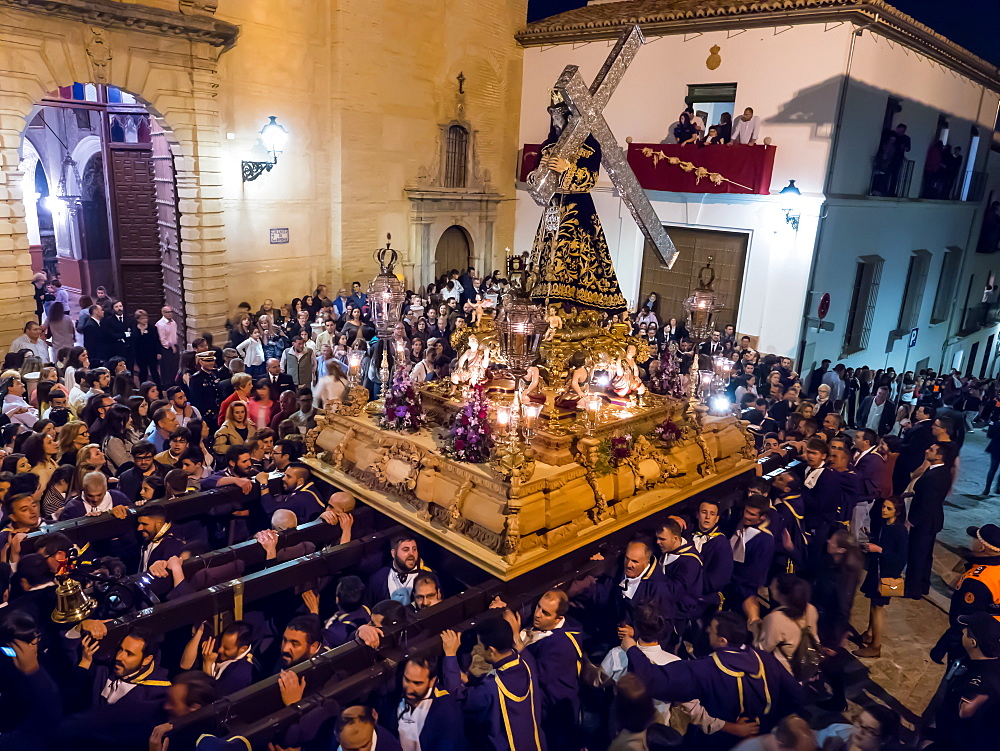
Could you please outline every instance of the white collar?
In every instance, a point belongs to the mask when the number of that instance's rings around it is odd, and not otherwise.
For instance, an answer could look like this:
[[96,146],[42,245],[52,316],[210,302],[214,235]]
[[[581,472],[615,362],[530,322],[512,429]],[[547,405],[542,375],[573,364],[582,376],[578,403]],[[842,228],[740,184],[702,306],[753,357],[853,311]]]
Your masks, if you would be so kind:
[[867,450],[864,451],[859,454],[856,461],[865,456],[873,452],[877,449],[877,446],[873,446]]

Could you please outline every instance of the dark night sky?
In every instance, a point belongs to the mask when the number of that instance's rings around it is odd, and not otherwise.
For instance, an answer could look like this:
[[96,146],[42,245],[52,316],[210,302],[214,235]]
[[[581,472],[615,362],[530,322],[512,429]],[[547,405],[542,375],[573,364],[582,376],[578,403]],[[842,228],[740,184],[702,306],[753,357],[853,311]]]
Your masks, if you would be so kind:
[[[1000,67],[1000,44],[995,33],[1000,26],[1000,0],[966,0],[946,2],[942,0],[889,0],[898,8],[936,31],[995,65]],[[529,0],[528,20],[532,21],[586,5],[586,0]]]

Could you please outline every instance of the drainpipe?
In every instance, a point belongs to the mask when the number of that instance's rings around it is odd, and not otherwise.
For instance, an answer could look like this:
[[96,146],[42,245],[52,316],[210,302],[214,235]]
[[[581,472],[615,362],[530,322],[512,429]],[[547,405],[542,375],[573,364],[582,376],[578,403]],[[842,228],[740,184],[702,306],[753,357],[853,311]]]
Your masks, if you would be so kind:
[[[833,138],[823,190],[824,198],[830,191],[835,163],[839,149],[841,130],[852,67],[856,41],[862,35],[864,30],[870,28],[878,23],[880,14],[876,14],[873,21],[857,28],[852,32],[845,73],[839,92],[836,119],[834,125]],[[809,279],[806,298],[800,322],[799,336],[800,342],[797,362],[800,372],[805,365],[803,361],[806,344],[805,334],[806,324],[811,305],[816,272],[816,260],[826,216],[822,210],[826,205],[825,201],[819,218],[810,262]]]

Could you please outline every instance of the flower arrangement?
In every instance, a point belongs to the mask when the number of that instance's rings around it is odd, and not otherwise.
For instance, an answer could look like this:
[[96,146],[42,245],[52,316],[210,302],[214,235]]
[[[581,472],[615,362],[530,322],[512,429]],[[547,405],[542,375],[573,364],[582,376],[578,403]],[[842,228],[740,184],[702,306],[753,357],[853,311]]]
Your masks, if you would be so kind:
[[669,447],[676,441],[680,439],[682,435],[680,428],[672,421],[667,419],[655,427],[651,434],[653,438],[660,441]]
[[405,433],[416,433],[426,424],[426,416],[423,410],[419,394],[414,387],[404,368],[400,368],[396,373],[389,391],[385,399],[385,410],[378,422],[380,428]]
[[468,399],[459,411],[454,415],[449,426],[448,434],[444,438],[445,444],[443,452],[448,456],[459,461],[474,463],[481,463],[489,460],[494,443],[492,436],[492,428],[488,418],[489,406],[484,393],[484,385],[475,383],[470,389]]
[[598,475],[611,474],[630,459],[633,453],[633,437],[629,434],[620,434],[616,433],[600,442],[597,449],[597,459],[594,470]]

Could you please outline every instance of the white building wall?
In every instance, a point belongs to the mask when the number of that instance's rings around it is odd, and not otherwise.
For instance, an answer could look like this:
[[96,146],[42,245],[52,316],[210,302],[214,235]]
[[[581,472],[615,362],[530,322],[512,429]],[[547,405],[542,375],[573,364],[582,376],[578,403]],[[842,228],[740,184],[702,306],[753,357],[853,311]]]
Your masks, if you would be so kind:
[[[831,194],[863,195],[868,192],[873,157],[878,149],[888,97],[894,96],[902,100],[902,109],[893,122],[906,124],[912,147],[906,158],[914,160],[914,173],[909,195],[918,198],[927,149],[934,140],[939,115],[946,115],[950,126],[948,145],[959,146],[966,158],[969,154],[970,128],[976,123],[987,143],[994,124],[997,112],[998,95],[942,66],[883,37],[866,32],[855,40],[851,77],[842,121],[839,150],[831,184]],[[976,166],[963,169],[982,169],[986,159],[985,149],[981,147]]]
[[[951,319],[934,325],[930,321],[946,247],[965,248],[969,240],[969,230],[979,208],[974,204],[937,201],[920,202],[862,198],[858,199],[831,199],[820,235],[810,310],[813,317],[820,295],[829,292],[831,299],[830,312],[825,320],[834,326],[832,331],[818,331],[812,325],[804,328],[805,349],[804,368],[825,358],[854,367],[866,365],[874,369],[891,366],[901,373],[907,348],[907,337],[890,341],[890,333],[896,329],[903,301],[909,261],[913,251],[925,250],[932,254],[916,325],[919,329],[918,343],[910,352],[908,367],[928,357],[930,367],[939,368],[952,327]],[[884,261],[867,350],[850,354],[842,353],[859,256],[881,256]],[[969,278],[969,273],[960,273],[955,289],[954,322],[959,325]],[[984,283],[974,288],[972,304],[981,298]]]
[[[844,359],[850,365],[902,365],[905,342],[896,342],[886,355],[889,331],[896,327],[910,251],[923,248],[933,254],[918,321],[922,333],[910,363],[927,357],[934,368],[963,344],[954,336],[961,319],[930,326],[929,322],[945,247],[974,247],[982,212],[980,204],[936,201],[896,201],[865,198],[889,95],[903,99],[903,110],[896,121],[908,124],[915,167],[910,196],[918,196],[924,157],[941,113],[948,117],[951,127],[949,142],[968,152],[970,127],[977,122],[983,139],[976,165],[962,169],[984,169],[999,96],[870,31],[856,37],[850,24],[829,28],[816,24],[777,29],[752,29],[730,37],[728,32],[651,39],[640,51],[604,113],[619,141],[661,142],[682,108],[688,85],[737,82],[736,113],[751,105],[762,119],[762,137],[770,137],[777,149],[770,190],[775,193],[793,178],[802,192],[800,229],[796,235],[785,222],[776,197],[662,193],[649,194],[663,223],[749,233],[750,241],[737,331],[758,336],[761,350],[801,357],[804,370],[814,358],[840,358],[857,257],[875,253],[885,258],[877,315],[867,351]],[[575,64],[588,84],[605,60],[611,45],[604,41],[577,45],[525,49],[520,143],[541,143],[548,131],[547,103],[550,88],[566,65]],[[640,293],[642,235],[603,172],[594,196],[625,296],[635,305]],[[522,189],[517,196],[515,243],[517,252],[530,248],[542,211]],[[827,205],[823,190],[852,39],[854,50],[830,193],[838,198]],[[971,277],[981,293],[990,268],[969,249],[956,288],[960,306]],[[803,313],[813,316],[821,293],[831,293],[833,333],[804,325]],[[711,72],[705,64],[710,46],[721,47],[722,66]],[[810,285],[810,267],[816,254],[815,284]]]

